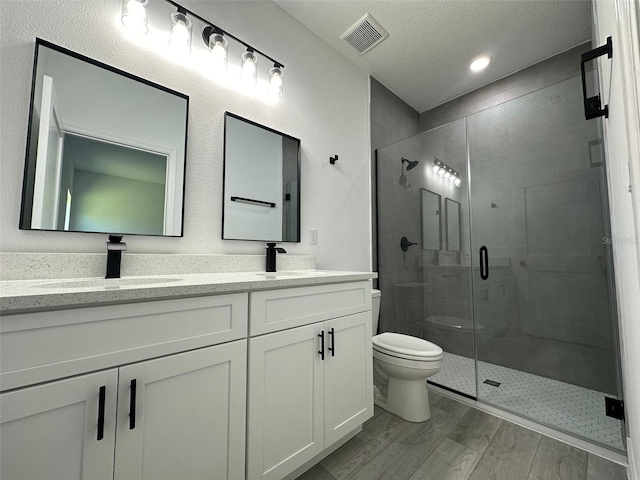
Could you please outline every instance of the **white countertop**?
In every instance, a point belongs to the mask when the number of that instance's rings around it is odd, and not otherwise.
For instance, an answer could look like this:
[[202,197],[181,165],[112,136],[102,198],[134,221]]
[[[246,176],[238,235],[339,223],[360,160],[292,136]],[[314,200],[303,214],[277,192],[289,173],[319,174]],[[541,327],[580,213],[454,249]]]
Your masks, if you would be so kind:
[[88,278],[77,278],[0,281],[0,313],[4,315],[37,311],[131,302],[206,295],[222,293],[230,293],[367,280],[377,277],[377,273],[366,272],[300,270],[298,271],[281,271],[273,273],[255,272],[212,273],[165,275],[134,277],[124,277],[120,279]]

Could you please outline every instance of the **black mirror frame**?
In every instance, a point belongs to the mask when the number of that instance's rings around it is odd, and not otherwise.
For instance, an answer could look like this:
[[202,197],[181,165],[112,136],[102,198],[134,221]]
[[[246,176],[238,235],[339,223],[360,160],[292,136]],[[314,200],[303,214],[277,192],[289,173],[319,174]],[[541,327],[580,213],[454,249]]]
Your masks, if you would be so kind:
[[[42,231],[66,233],[116,234],[173,238],[180,238],[184,236],[184,225],[186,189],[187,157],[189,110],[189,96],[159,84],[73,51],[36,37],[35,43],[30,101],[28,120],[25,159],[19,221],[18,229],[30,231]],[[26,187],[28,182],[29,154],[31,143],[37,68],[38,64],[38,54],[40,46],[48,48],[120,75],[182,98],[186,101],[185,135],[183,177],[181,222],[180,235],[159,235],[124,232],[90,232],[79,230],[33,229],[23,227],[27,195]]]
[[[224,240],[235,240],[263,242],[292,243],[301,243],[301,205],[302,201],[301,196],[301,143],[300,139],[276,130],[225,110],[224,119],[224,123],[223,162],[223,177],[222,200],[222,215],[221,238]],[[226,169],[226,143],[227,121],[228,117],[245,122],[256,127],[258,127],[296,142],[298,146],[297,163],[297,194],[298,198],[297,223],[297,227],[296,232],[297,240],[258,239],[226,238],[224,232],[225,206]]]

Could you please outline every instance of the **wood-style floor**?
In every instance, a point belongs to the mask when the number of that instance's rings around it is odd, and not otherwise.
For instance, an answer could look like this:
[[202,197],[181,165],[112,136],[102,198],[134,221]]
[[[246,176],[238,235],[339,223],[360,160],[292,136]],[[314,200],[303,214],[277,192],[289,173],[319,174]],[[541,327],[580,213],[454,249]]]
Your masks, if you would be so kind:
[[594,455],[430,391],[432,415],[429,421],[417,424],[404,421],[376,407],[375,416],[364,425],[362,432],[304,474],[297,480],[467,480],[624,480],[628,477],[624,467]]

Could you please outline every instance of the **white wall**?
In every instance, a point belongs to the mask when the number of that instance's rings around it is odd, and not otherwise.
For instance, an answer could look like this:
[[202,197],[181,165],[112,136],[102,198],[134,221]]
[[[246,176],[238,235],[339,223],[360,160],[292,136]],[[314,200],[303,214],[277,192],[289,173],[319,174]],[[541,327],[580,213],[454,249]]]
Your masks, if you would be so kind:
[[[640,249],[638,242],[638,224],[634,220],[633,203],[640,195],[637,119],[629,110],[637,107],[638,96],[637,85],[630,67],[634,61],[634,52],[628,48],[633,34],[637,35],[637,24],[630,28],[628,23],[636,14],[628,15],[627,7],[633,7],[634,0],[596,0],[594,4],[595,30],[594,42],[598,45],[604,44],[608,35],[613,37],[613,58],[599,60],[599,68],[603,103],[609,105],[611,115],[603,122],[607,154],[613,247],[622,352],[625,402],[629,443],[628,447],[629,465],[629,479],[637,480],[640,471],[640,293],[638,253]],[[635,48],[635,61],[638,62],[638,47],[636,43]]]
[[[285,96],[272,106],[212,81],[201,71],[184,67],[153,49],[139,46],[126,39],[118,26],[121,2],[117,0],[84,2],[72,1],[3,1],[0,22],[2,67],[0,74],[1,129],[0,138],[0,252],[103,252],[105,235],[18,231],[34,44],[36,36],[189,95],[190,105],[187,163],[184,238],[126,237],[130,253],[210,253],[261,254],[265,249],[261,242],[221,241],[223,139],[224,111],[229,111],[301,139],[302,157],[301,244],[284,244],[289,253],[317,255],[317,268],[360,270],[370,270],[370,215],[367,77],[272,2],[229,1],[223,2],[185,1],[186,6],[277,59],[285,65]],[[309,230],[318,228],[318,246],[309,246]],[[151,8],[167,8],[166,2],[151,0]],[[341,159],[336,165],[330,165],[328,159],[336,153]],[[202,42],[200,32],[194,30],[194,42]]]

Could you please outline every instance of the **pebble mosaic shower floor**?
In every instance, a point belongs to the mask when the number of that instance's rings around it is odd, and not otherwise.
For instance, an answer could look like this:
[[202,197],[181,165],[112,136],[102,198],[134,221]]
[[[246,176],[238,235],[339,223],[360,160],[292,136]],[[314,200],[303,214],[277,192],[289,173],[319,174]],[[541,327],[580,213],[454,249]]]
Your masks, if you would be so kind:
[[[604,398],[606,394],[574,385],[500,366],[478,361],[479,389],[478,398],[485,402],[524,416],[620,451],[624,450],[620,421],[606,416],[604,412]],[[474,360],[469,358],[444,352],[441,371],[429,379],[432,382],[475,397],[476,384]],[[486,379],[501,383],[499,387],[482,383]]]

